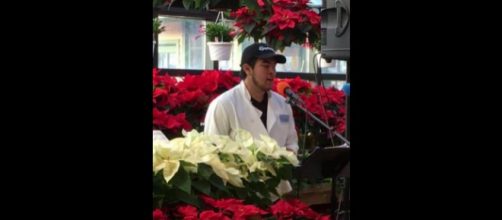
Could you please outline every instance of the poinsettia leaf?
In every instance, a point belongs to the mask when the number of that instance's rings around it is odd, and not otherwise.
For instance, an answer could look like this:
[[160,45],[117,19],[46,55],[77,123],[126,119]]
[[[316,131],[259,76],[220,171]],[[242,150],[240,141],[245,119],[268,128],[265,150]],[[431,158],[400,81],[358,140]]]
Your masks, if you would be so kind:
[[163,200],[163,203],[166,204],[172,204],[177,203],[181,200],[176,196],[176,192],[181,190],[173,188],[172,188],[166,191],[165,196]]
[[245,25],[244,30],[249,33],[251,33],[254,28],[255,28],[256,24],[257,23],[253,23]]
[[241,0],[241,5],[244,6],[248,6],[249,9],[255,11],[259,8],[259,7],[256,0]]
[[252,190],[251,191],[257,192],[261,194],[262,196],[266,198],[270,198],[270,196],[269,191],[268,191],[266,186],[265,183],[261,182],[253,182],[249,184],[249,185]]
[[235,193],[234,194],[238,197],[236,198],[243,199],[247,198],[248,194],[248,189],[244,188],[240,188],[236,187],[234,189]]
[[259,177],[257,173],[253,172],[254,173],[250,173],[248,178],[250,182],[259,182]]
[[200,200],[197,195],[192,195],[183,191],[177,190],[175,191],[174,192],[174,196],[181,201],[194,206],[200,209],[202,206],[202,204]]
[[245,40],[246,36],[244,35],[240,35],[238,38],[238,44],[240,44]]
[[292,179],[292,175],[293,167],[290,165],[284,165],[280,167],[279,168],[277,173],[279,178],[286,180],[288,180]]
[[209,182],[218,189],[221,190],[225,191],[227,190],[221,178],[219,177],[215,174],[214,174],[209,178]]
[[299,30],[303,33],[306,33],[312,29],[312,25],[311,25],[307,23],[299,23],[297,26]]
[[207,195],[210,195],[211,193],[210,187],[211,185],[209,181],[205,180],[198,180],[196,181],[192,181],[192,186],[199,191]]
[[279,185],[280,181],[280,179],[278,178],[270,178],[266,180],[265,183],[266,184],[268,189],[274,189]]
[[185,192],[190,194],[191,192],[191,181],[190,176],[187,171],[186,172],[182,165],[180,165],[180,167],[178,170],[178,171],[173,177],[170,182],[177,188]]
[[209,179],[214,172],[210,166],[206,164],[202,163],[201,163],[199,164],[198,165],[198,169],[197,173],[199,177],[201,177],[206,180],[210,180]]
[[281,51],[285,50],[284,49],[284,46],[283,41],[277,41],[276,46],[276,48],[280,50]]
[[277,25],[273,24],[268,24],[264,26],[263,35],[265,35],[269,32],[277,28]]

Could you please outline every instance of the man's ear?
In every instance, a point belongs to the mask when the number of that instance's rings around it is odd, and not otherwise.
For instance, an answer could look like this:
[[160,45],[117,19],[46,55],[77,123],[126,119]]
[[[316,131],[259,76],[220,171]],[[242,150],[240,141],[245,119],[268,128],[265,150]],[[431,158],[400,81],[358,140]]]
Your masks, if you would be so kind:
[[249,64],[246,63],[242,65],[242,67],[244,71],[246,74],[247,75],[251,72],[252,68]]

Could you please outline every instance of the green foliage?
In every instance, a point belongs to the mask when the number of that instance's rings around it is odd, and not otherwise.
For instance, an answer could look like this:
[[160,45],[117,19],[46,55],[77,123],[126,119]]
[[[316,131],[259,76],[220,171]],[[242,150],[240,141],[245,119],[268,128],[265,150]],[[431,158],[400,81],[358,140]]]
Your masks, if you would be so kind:
[[207,41],[215,41],[215,38],[218,38],[218,41],[229,42],[233,40],[233,37],[229,34],[232,30],[232,28],[223,23],[207,23],[206,26],[205,30]]

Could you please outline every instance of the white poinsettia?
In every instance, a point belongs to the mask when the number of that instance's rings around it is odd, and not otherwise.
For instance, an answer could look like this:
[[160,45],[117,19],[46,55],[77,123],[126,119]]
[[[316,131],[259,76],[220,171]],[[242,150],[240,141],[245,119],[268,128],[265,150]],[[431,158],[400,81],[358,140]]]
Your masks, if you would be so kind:
[[225,164],[221,162],[221,161],[217,155],[212,155],[211,157],[210,155],[210,160],[205,164],[207,164],[211,167],[215,174],[221,178],[224,182],[228,181],[229,178],[227,173]]
[[291,151],[290,151],[285,148],[280,148],[278,151],[279,155],[285,158],[294,166],[299,166],[299,162],[300,163],[296,155],[296,154]]
[[[248,131],[239,129],[232,133],[232,136],[208,135],[193,130],[189,132],[183,131],[184,137],[175,138],[169,141],[154,141],[153,158],[153,170],[156,173],[163,169],[164,179],[169,182],[179,169],[181,165],[180,161],[185,161],[183,168],[189,172],[196,173],[198,164],[203,163],[209,165],[215,174],[223,180],[224,184],[228,183],[236,187],[244,187],[243,180],[248,180],[249,173],[256,173],[262,182],[277,175],[277,168],[279,165],[276,160],[282,157],[286,158],[288,162],[295,166],[300,164],[295,154],[278,145],[275,140],[267,136],[261,136],[261,140],[255,140]],[[257,156],[260,151],[262,153],[259,160]],[[261,158],[265,154],[265,159]]]
[[279,149],[280,148],[275,140],[269,137],[270,136],[260,135],[261,140],[256,140],[257,148],[258,151],[262,153],[275,159],[279,159],[280,158]]
[[153,159],[153,171],[156,173],[161,170],[163,170],[163,176],[167,184],[177,172],[180,166],[180,159],[182,148],[176,144],[180,142],[180,140],[174,139],[168,142],[163,140],[157,140],[153,142],[153,147],[155,153]]
[[243,129],[239,129],[232,131],[231,135],[230,135],[233,140],[238,143],[247,148],[252,146],[254,144],[254,140],[253,137],[250,132],[247,131]]
[[244,187],[242,180],[242,176],[240,171],[237,169],[232,167],[228,167],[226,170],[227,173],[229,178],[228,181],[228,182],[234,186],[242,188]]

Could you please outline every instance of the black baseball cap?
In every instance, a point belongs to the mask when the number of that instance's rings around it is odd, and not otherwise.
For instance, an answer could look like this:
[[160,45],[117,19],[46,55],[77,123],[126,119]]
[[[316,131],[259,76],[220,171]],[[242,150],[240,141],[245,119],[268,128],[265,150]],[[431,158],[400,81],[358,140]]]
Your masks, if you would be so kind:
[[263,43],[255,43],[251,45],[244,49],[241,60],[241,65],[248,63],[251,59],[256,58],[268,59],[269,58],[274,58],[277,63],[281,63],[282,64],[286,62],[286,57],[280,54],[276,54],[274,49],[268,46],[267,44]]

